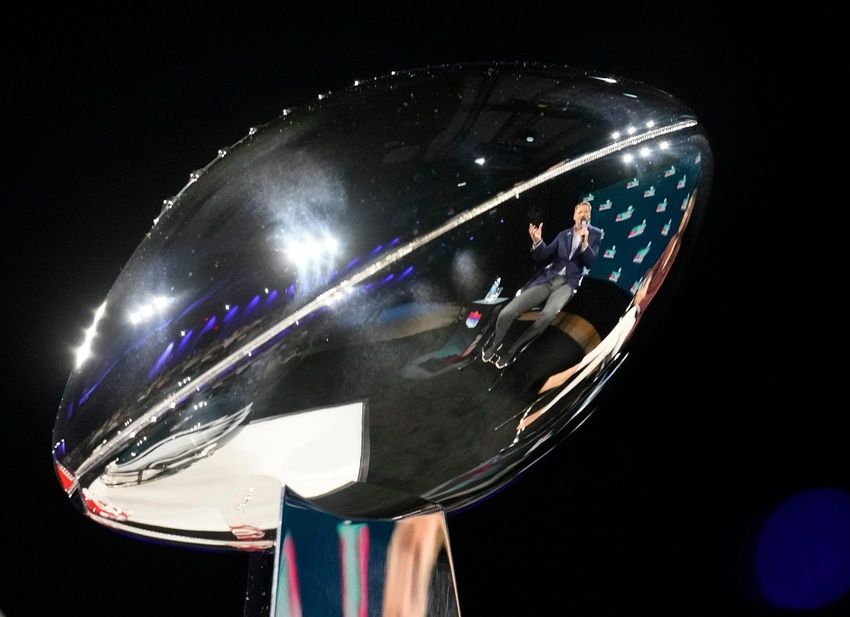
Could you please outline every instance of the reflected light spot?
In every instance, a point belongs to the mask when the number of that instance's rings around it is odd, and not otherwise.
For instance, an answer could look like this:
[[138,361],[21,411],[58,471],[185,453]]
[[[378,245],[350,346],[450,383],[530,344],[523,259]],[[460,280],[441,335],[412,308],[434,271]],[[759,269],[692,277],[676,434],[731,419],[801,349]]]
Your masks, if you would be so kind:
[[640,150],[640,154],[643,158],[647,158],[651,153],[651,149],[647,147],[642,147]]
[[485,158],[481,157],[477,158],[476,158],[474,162],[480,166],[483,166],[485,163]]
[[616,131],[611,134],[612,139],[619,139],[621,135],[622,134],[618,131]]
[[328,234],[324,234],[321,238],[312,237],[304,239],[290,241],[286,250],[287,258],[297,266],[303,267],[320,260],[337,254],[339,249],[339,244],[337,239]]
[[260,300],[260,296],[259,295],[255,295],[246,308],[246,315],[248,314],[256,307]]
[[203,329],[202,328],[201,335],[202,335],[206,333],[212,329],[215,326],[216,322],[216,316],[212,316],[207,322]]
[[759,535],[756,552],[757,579],[765,598],[774,606],[789,609],[814,609],[823,607],[836,600],[850,588],[850,494],[843,490],[831,488],[822,488],[805,491],[785,500],[770,516],[764,524]]
[[91,326],[85,331],[84,342],[79,346],[75,352],[76,360],[75,368],[79,369],[91,356],[91,346],[96,333],[98,324],[104,316],[107,303],[105,300],[97,309]]
[[240,308],[238,307],[240,306],[236,305],[229,309],[229,311],[226,315],[223,320],[223,323],[227,323],[231,321],[235,316]]
[[651,128],[655,126],[655,122],[652,120],[645,122],[646,129],[647,128]]
[[[193,334],[194,329],[190,329],[184,333],[181,330],[181,336],[183,337],[178,347],[178,351],[182,351],[183,348],[187,345]],[[191,380],[188,377],[186,380],[187,381]]]
[[632,154],[628,153],[622,157],[623,162],[626,163],[630,163],[632,162],[634,158]]
[[630,136],[631,135],[635,134],[637,130],[635,127],[631,126],[627,128],[627,132]]
[[133,310],[129,312],[127,318],[130,324],[137,325],[152,318],[159,313],[163,312],[171,303],[172,299],[165,296],[154,296],[145,302],[139,305]]
[[174,342],[170,342],[155,364],[150,371],[148,375],[148,380],[153,379],[160,371],[164,366],[170,357],[172,352],[174,348]]
[[334,237],[329,235],[325,235],[324,240],[326,253],[332,255],[336,255],[339,249],[339,245],[338,240]]
[[670,145],[668,141],[662,141],[659,146],[661,150],[666,150],[668,149]]

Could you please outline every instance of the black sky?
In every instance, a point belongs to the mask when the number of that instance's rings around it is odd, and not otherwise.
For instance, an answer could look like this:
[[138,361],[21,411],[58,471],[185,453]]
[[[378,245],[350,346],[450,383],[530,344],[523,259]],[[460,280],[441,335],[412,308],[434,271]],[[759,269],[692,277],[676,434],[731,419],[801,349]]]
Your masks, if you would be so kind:
[[825,403],[836,376],[818,356],[820,347],[839,335],[827,293],[811,272],[844,266],[825,257],[826,233],[821,206],[826,165],[809,145],[822,131],[812,127],[826,119],[818,77],[786,66],[795,37],[767,32],[762,24],[672,5],[645,11],[584,13],[525,4],[479,11],[429,4],[410,9],[314,8],[218,17],[176,11],[161,22],[128,15],[23,15],[4,43],[7,78],[5,221],[7,230],[4,305],[13,342],[7,352],[2,438],[4,547],[0,610],[10,617],[59,610],[68,615],[241,615],[247,561],[243,555],[203,553],[151,544],[118,535],[85,520],[66,500],[50,468],[51,427],[71,364],[70,350],[162,205],[196,170],[254,126],[322,93],[394,70],[457,61],[528,60],[567,64],[637,79],[671,92],[693,108],[709,136],[715,156],[715,182],[697,253],[664,321],[614,382],[592,419],[547,459],[487,503],[449,520],[464,615],[602,615],[647,612],[772,614],[755,585],[753,553],[758,526],[780,501],[808,487],[848,487],[846,444],[836,406]]

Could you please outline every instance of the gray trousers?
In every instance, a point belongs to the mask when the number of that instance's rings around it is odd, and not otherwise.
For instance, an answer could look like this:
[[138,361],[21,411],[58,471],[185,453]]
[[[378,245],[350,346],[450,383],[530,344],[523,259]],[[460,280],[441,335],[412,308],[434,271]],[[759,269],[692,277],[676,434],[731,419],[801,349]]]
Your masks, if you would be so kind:
[[526,344],[538,336],[551,323],[558,312],[563,308],[573,295],[573,290],[564,276],[557,276],[551,280],[532,286],[510,301],[502,310],[498,316],[496,324],[494,338],[488,349],[495,350],[502,341],[510,326],[519,316],[536,306],[542,305],[545,301],[544,308],[531,327],[522,334],[505,355],[509,357],[515,354]]

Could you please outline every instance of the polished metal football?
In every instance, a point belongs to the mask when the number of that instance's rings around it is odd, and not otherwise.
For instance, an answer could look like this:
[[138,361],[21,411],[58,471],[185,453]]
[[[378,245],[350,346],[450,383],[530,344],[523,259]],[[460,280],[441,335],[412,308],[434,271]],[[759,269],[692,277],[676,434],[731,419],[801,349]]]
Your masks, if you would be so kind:
[[704,207],[713,172],[710,147],[693,113],[668,93],[618,77],[536,64],[471,64],[422,68],[362,82],[282,114],[224,149],[168,200],[98,310],[81,346],[57,414],[53,455],[62,487],[93,520],[127,532],[172,542],[254,549],[271,547],[280,521],[281,486],[339,516],[382,518],[471,505],[513,478],[586,420],[593,399],[622,360],[632,334],[684,261]]

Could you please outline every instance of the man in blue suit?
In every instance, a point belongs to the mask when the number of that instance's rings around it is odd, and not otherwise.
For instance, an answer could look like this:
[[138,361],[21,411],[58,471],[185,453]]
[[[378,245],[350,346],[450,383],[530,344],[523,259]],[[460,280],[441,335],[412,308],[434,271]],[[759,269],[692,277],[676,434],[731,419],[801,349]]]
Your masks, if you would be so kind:
[[[520,293],[504,307],[498,316],[492,341],[482,352],[482,359],[486,362],[493,361],[498,368],[504,368],[515,360],[517,353],[528,343],[541,334],[571,298],[581,281],[583,268],[590,268],[596,260],[602,234],[601,230],[590,225],[591,205],[585,200],[574,206],[574,226],[559,233],[550,244],[544,243],[542,237],[542,223],[536,225],[530,224],[528,229],[532,242],[531,254],[536,263],[549,263],[541,273],[524,286]],[[513,321],[530,309],[545,303],[544,308],[529,329],[521,335],[505,353],[496,354],[503,339]]]

